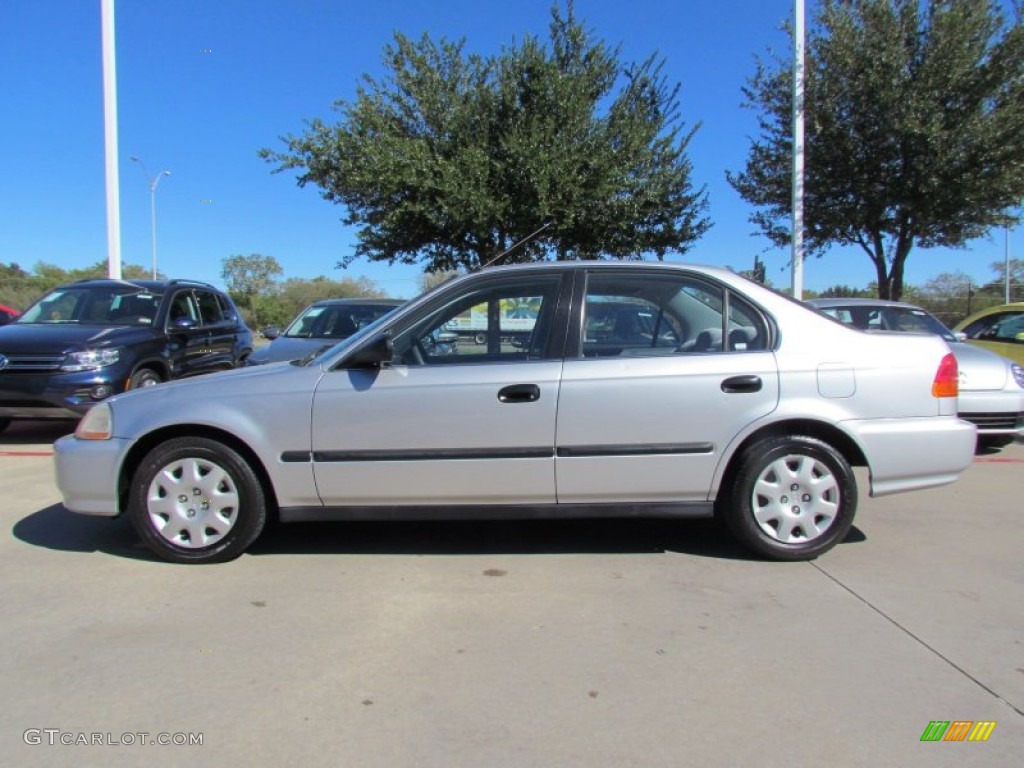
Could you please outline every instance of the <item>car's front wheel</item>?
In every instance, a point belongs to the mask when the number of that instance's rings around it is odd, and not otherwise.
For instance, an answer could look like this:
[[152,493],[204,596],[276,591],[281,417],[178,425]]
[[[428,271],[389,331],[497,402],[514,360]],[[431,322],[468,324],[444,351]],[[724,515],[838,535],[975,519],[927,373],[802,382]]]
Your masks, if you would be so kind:
[[172,439],[152,449],[139,466],[131,482],[128,512],[133,524],[145,544],[160,557],[178,563],[210,563],[231,560],[242,554],[261,532],[266,522],[266,498],[258,478],[245,459],[232,448],[211,439],[193,437]]
[[162,382],[161,376],[155,371],[149,368],[142,368],[133,373],[130,379],[129,389],[136,389],[145,387],[154,386]]
[[743,451],[733,485],[720,499],[718,511],[729,529],[741,543],[758,554],[771,559],[791,561],[812,559],[827,551],[844,539],[853,522],[857,504],[856,480],[849,464],[841,454],[825,442],[806,436],[768,438],[755,443]]

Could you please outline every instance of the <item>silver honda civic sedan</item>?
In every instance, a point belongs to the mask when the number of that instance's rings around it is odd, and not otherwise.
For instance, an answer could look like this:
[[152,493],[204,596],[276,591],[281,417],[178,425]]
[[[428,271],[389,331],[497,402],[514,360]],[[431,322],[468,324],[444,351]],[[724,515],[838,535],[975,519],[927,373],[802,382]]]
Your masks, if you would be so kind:
[[[185,564],[234,559],[250,546],[271,516],[282,521],[648,516],[717,516],[743,545],[763,557],[792,561],[816,557],[843,540],[853,523],[859,493],[852,466],[867,466],[866,491],[875,496],[953,483],[973,459],[975,426],[957,418],[957,365],[948,345],[937,336],[870,334],[851,328],[724,269],[677,264],[564,262],[485,269],[446,283],[314,357],[227,372],[125,393],[96,406],[54,449],[58,483],[68,509],[90,515],[128,515],[141,538],[158,556]],[[472,327],[473,335],[439,346],[437,335],[452,327]]]

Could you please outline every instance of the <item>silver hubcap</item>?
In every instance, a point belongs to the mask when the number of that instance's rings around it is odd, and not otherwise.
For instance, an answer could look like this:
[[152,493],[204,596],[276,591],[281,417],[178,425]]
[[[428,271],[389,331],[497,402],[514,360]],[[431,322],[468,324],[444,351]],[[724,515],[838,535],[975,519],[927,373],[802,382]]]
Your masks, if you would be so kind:
[[754,486],[752,504],[755,520],[763,532],[776,541],[787,544],[808,542],[822,536],[833,524],[840,509],[841,495],[836,478],[825,464],[811,457],[800,455],[789,455],[775,460],[763,470]]
[[152,526],[167,541],[177,546],[191,549],[206,547],[216,543],[229,533],[236,523],[239,500],[238,491],[232,478],[222,467],[205,459],[186,458],[169,463],[159,471],[150,484],[147,495],[147,508]]

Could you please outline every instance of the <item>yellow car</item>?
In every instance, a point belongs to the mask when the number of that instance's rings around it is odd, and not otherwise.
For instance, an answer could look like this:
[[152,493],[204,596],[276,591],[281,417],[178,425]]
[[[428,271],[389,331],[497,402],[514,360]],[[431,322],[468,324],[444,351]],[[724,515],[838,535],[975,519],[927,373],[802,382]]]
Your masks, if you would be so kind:
[[986,348],[1003,356],[1024,364],[1024,302],[1017,302],[988,308],[975,313],[965,319],[955,326],[955,331],[964,333],[970,343]]

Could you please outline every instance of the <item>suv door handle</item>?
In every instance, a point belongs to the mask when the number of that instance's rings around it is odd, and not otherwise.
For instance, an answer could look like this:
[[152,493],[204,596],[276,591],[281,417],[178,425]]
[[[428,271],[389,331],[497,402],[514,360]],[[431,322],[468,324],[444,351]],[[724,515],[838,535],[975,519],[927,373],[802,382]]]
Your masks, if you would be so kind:
[[726,393],[749,393],[761,391],[762,386],[762,381],[760,377],[755,375],[741,375],[728,378],[722,381],[721,386],[722,391]]
[[540,387],[534,384],[519,384],[503,387],[498,393],[498,400],[503,403],[512,403],[533,402],[538,400],[540,396]]

